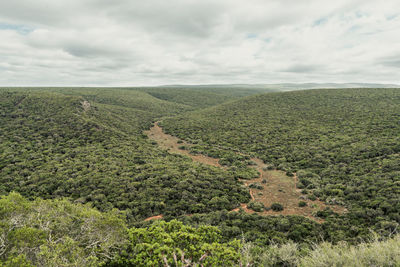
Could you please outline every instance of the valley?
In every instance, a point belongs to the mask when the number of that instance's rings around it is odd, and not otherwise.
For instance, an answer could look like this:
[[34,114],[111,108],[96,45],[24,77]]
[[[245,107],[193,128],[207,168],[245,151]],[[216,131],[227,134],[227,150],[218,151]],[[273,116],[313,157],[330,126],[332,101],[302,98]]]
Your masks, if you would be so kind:
[[342,253],[351,259],[356,254],[365,256],[366,262],[386,262],[371,251],[380,250],[395,263],[400,245],[398,241],[400,194],[400,93],[399,89],[324,89],[287,92],[276,92],[237,88],[0,88],[0,266],[130,266],[161,265],[167,261],[170,266],[179,266],[178,258],[210,266],[228,265],[257,266],[320,266],[317,261],[331,253]]
[[[284,206],[282,211],[275,211],[271,209],[267,210],[263,210],[258,214],[265,215],[297,215],[307,217],[319,222],[324,221],[320,218],[312,216],[318,211],[323,210],[328,207],[337,213],[345,213],[346,208],[335,205],[327,205],[323,202],[316,199],[312,201],[301,194],[301,190],[296,187],[297,180],[297,176],[289,177],[283,171],[275,170],[266,170],[266,165],[261,159],[255,158],[251,158],[255,165],[250,167],[256,169],[259,173],[259,177],[254,179],[246,180],[241,180],[248,189],[253,201],[261,203],[266,207],[270,207],[274,203],[280,203]],[[173,136],[164,133],[157,121],[145,134],[152,140],[156,141],[159,146],[171,153],[175,153],[187,156],[196,162],[221,168],[225,168],[219,163],[219,159],[200,154],[196,154],[190,153],[188,149],[192,144],[183,141]],[[249,209],[247,203],[241,203],[241,207],[233,210],[238,212],[241,208],[247,213],[253,213],[256,211]],[[302,207],[299,207],[300,200],[307,204]],[[251,188],[251,185],[257,185],[262,186],[259,188]],[[150,219],[158,219],[163,218],[160,216],[155,216]]]

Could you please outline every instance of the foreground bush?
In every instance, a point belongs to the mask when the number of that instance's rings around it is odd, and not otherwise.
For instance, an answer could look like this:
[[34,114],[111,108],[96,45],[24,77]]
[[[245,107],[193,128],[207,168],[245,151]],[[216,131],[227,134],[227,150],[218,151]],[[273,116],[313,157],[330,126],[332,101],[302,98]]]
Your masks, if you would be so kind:
[[290,266],[313,267],[336,266],[356,267],[379,266],[400,266],[400,235],[396,235],[391,239],[380,241],[376,240],[369,243],[364,243],[354,246],[350,245],[345,242],[342,242],[336,245],[326,242],[316,245],[311,249],[303,247],[293,242],[280,245],[272,245],[264,248],[252,245],[251,243],[244,244],[242,251],[242,258],[243,266]]
[[219,228],[213,226],[201,225],[197,227],[186,225],[178,220],[152,222],[146,227],[127,229],[123,216],[119,211],[100,212],[86,205],[74,204],[66,200],[47,200],[37,199],[30,202],[16,192],[0,198],[0,266],[10,267],[19,266],[31,267],[36,266],[191,266],[348,266],[400,266],[400,235],[395,235],[392,239],[380,240],[377,236],[372,242],[353,245],[342,241],[335,245],[325,242],[311,247],[305,243],[297,243],[290,241],[281,244],[263,245],[241,241],[231,237],[230,241],[223,238]]
[[154,223],[149,228],[133,228],[129,230],[129,244],[125,252],[115,261],[110,265],[115,266],[190,266],[198,264],[205,266],[227,266],[238,265],[240,258],[240,241],[234,240],[228,243],[222,243],[219,229],[212,226],[201,226],[197,228],[186,226],[183,223],[176,220],[168,222],[163,221]]
[[6,266],[97,266],[111,259],[120,249],[126,239],[126,230],[124,220],[119,212],[115,211],[102,213],[86,205],[73,204],[66,200],[44,200],[40,199],[29,201],[16,193],[11,193],[7,196],[0,197],[0,267],[2,263]]
[[400,235],[396,235],[393,239],[389,239],[385,241],[375,241],[371,243],[362,243],[357,246],[349,246],[347,243],[343,242],[335,246],[329,243],[323,243],[319,245],[306,257],[301,260],[301,266],[347,266],[351,267],[368,266],[400,266]]

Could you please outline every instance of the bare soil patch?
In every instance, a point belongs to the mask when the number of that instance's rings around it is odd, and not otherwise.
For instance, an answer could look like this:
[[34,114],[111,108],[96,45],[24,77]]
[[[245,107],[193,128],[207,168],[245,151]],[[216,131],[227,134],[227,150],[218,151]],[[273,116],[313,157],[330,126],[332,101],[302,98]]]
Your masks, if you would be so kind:
[[144,221],[157,220],[164,218],[163,217],[163,215],[155,215],[157,216],[152,216],[145,219]]
[[89,109],[90,111],[91,106],[90,102],[86,100],[82,101],[84,102],[81,102],[83,108],[86,113]]
[[[301,190],[296,188],[296,183],[297,177],[290,177],[285,174],[285,172],[277,170],[262,171],[263,162],[258,159],[253,159],[257,164],[257,169],[260,173],[260,177],[250,180],[243,181],[247,187],[251,184],[256,183],[264,187],[262,189],[250,188],[250,191],[254,197],[254,201],[263,203],[265,207],[269,207],[274,203],[281,203],[285,209],[279,212],[271,210],[258,213],[265,215],[276,215],[280,214],[285,215],[299,215],[310,218],[318,222],[322,222],[321,218],[317,218],[313,215],[319,210],[323,210],[328,207],[337,213],[343,213],[347,210],[341,206],[328,205],[318,199],[314,201],[307,199],[306,195],[301,194]],[[299,207],[299,201],[303,201],[307,203],[307,205],[303,207]],[[265,179],[267,183],[261,183]]]
[[145,134],[152,140],[156,141],[161,148],[165,149],[171,153],[179,154],[188,156],[197,162],[218,167],[223,167],[217,162],[220,160],[202,155],[193,155],[188,152],[190,151],[178,148],[181,146],[190,146],[188,142],[180,141],[183,143],[178,143],[179,139],[173,136],[164,133],[158,124],[157,121],[149,131],[145,131]]

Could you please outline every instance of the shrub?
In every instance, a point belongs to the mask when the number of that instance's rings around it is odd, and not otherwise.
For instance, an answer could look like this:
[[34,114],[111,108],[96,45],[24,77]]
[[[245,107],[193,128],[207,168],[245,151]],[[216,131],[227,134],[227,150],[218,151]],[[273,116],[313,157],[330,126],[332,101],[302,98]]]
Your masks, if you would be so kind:
[[273,165],[270,165],[263,167],[263,171],[274,170],[274,166]]
[[364,242],[357,245],[351,245],[344,241],[340,242],[336,245],[326,242],[317,244],[311,249],[305,249],[295,243],[290,242],[285,244],[275,244],[261,248],[252,243],[245,243],[242,248],[242,266],[299,266],[303,267],[336,266],[346,266],[359,267],[374,266],[398,266],[400,262],[400,255],[398,252],[400,249],[400,235],[396,235],[391,239],[380,241],[377,238],[371,242]]
[[308,198],[309,199],[313,201],[315,201],[317,199],[316,196],[312,195],[309,195]]
[[200,226],[197,228],[185,225],[177,220],[173,220],[169,222],[159,221],[146,228],[133,228],[129,229],[129,244],[125,252],[113,261],[112,266],[196,266],[200,265],[209,266],[226,266],[230,265],[234,266],[238,264],[240,259],[240,254],[239,252],[241,245],[238,240],[233,240],[228,243],[222,242],[219,228],[212,226]]
[[278,203],[274,203],[271,205],[271,209],[274,211],[282,211],[284,208],[282,204]]
[[287,176],[292,177],[294,176],[293,172],[289,171],[287,171],[286,174]]
[[307,203],[304,201],[299,201],[298,205],[299,207],[303,207],[307,206]]
[[264,211],[265,207],[263,203],[257,202],[256,202],[253,201],[248,204],[248,208],[253,210],[257,212],[261,212]]
[[351,246],[345,242],[341,242],[337,245],[333,245],[325,242],[315,247],[314,250],[301,260],[300,266],[397,266],[400,262],[400,256],[399,252],[400,248],[400,236],[396,235],[393,239],[382,241],[377,240],[371,243],[362,243],[356,246]]
[[99,266],[114,256],[116,252],[126,241],[126,227],[124,218],[122,213],[115,210],[102,213],[92,208],[88,205],[74,204],[66,200],[47,200],[37,199],[33,201],[29,201],[16,192],[0,198],[0,234],[2,232],[3,254],[0,260],[0,266],[4,266],[1,261],[6,258],[6,266]]
[[253,183],[249,185],[250,188],[259,189],[257,190],[262,190],[265,188],[263,186],[258,183]]
[[248,160],[248,165],[251,166],[256,166],[257,164],[257,163],[251,160],[249,162]]

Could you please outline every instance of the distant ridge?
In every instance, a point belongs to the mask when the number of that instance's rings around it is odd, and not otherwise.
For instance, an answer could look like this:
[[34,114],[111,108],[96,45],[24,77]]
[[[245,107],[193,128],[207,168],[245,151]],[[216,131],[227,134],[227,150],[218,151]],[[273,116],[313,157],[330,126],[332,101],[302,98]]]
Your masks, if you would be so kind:
[[305,89],[310,89],[325,88],[329,89],[340,88],[400,88],[400,85],[396,84],[390,84],[368,83],[279,83],[275,84],[209,84],[201,85],[203,84],[195,85],[196,84],[186,85],[179,84],[173,85],[164,85],[159,87],[171,87],[202,88],[212,88],[210,87],[227,88],[231,87],[238,88],[264,89],[274,89],[282,91],[287,91]]

